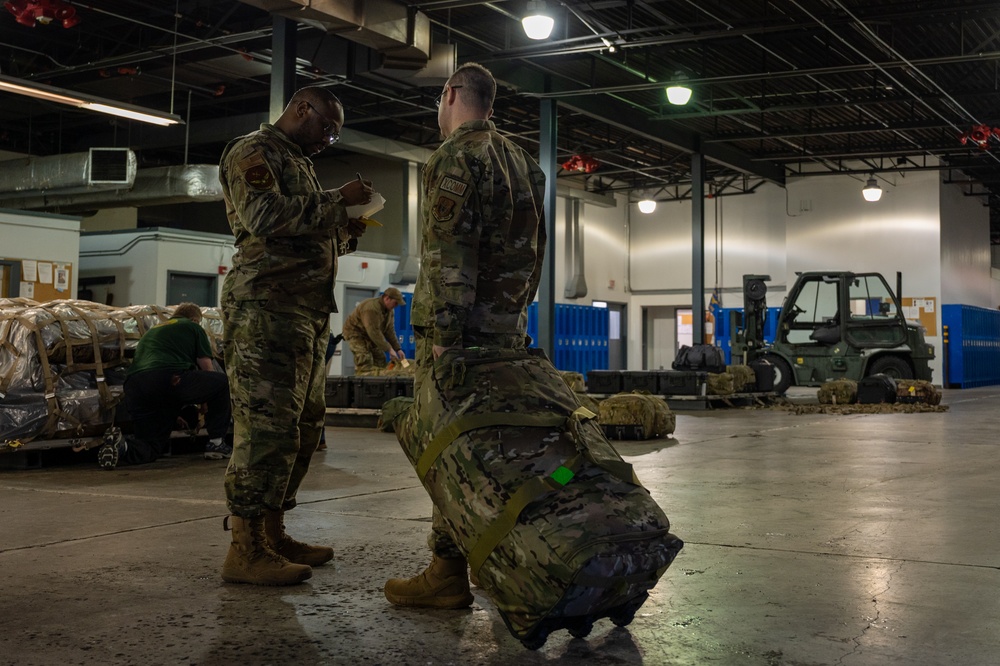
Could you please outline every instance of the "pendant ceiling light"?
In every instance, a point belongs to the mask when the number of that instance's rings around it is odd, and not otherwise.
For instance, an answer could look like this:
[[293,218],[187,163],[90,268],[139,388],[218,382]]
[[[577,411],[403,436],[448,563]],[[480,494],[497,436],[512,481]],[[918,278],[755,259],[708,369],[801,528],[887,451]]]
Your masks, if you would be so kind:
[[554,24],[554,19],[549,15],[544,0],[532,0],[527,3],[527,11],[522,21],[522,26],[527,36],[532,39],[537,40],[547,39],[551,34]]
[[671,85],[666,88],[666,92],[668,100],[671,104],[678,105],[686,105],[689,101],[692,95],[692,90],[687,85],[688,77],[678,70],[674,76]]
[[862,191],[865,200],[871,202],[876,202],[880,200],[883,192],[882,188],[879,186],[873,174],[867,181],[866,185]]

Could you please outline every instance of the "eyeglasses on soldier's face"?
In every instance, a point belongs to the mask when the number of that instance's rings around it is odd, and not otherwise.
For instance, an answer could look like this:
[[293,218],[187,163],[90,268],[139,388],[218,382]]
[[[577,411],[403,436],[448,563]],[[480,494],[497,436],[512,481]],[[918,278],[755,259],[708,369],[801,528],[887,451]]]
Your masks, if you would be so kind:
[[444,90],[438,95],[434,102],[435,107],[440,107],[441,101],[444,95],[448,89],[456,90],[465,86],[461,85],[446,85]]
[[321,129],[323,135],[331,145],[339,141],[340,137],[339,133],[334,130],[335,124],[326,118],[310,103],[306,102],[310,109],[316,113],[326,124]]

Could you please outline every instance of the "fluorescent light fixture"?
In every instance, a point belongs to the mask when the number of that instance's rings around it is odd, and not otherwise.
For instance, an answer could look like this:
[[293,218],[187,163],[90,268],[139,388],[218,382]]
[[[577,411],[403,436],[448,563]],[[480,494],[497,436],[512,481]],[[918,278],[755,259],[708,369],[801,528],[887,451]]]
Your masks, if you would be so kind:
[[0,74],[0,92],[7,92],[74,107],[132,119],[163,126],[181,123],[181,118],[177,115],[163,113],[123,103],[114,102],[54,87],[22,80]]
[[674,105],[686,105],[689,101],[692,95],[692,90],[686,84],[689,78],[678,70],[674,75],[672,84],[666,88],[667,100]]
[[865,200],[871,202],[876,202],[880,200],[883,192],[882,188],[879,186],[873,174],[867,181],[866,185],[862,191]]
[[542,0],[530,0],[527,5],[527,12],[522,21],[522,26],[527,36],[531,39],[538,40],[547,39],[550,35],[554,26],[554,19],[547,14],[545,2]]
[[656,201],[651,199],[646,198],[638,202],[638,207],[640,211],[645,214],[650,214],[654,212],[656,208]]

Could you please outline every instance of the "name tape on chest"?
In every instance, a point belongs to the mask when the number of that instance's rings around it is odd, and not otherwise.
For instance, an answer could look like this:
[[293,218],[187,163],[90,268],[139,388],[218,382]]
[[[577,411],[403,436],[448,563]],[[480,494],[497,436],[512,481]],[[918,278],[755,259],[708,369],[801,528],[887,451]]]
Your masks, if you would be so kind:
[[439,189],[448,192],[452,193],[460,197],[463,197],[468,187],[467,183],[445,175],[440,182]]

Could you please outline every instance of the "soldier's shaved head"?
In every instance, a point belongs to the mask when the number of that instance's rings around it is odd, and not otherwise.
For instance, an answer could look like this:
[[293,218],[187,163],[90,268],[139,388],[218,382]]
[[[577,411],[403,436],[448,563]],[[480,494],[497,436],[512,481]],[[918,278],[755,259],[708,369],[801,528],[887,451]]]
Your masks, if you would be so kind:
[[336,106],[343,108],[342,104],[338,97],[327,88],[316,86],[308,86],[300,89],[294,93],[285,109],[286,111],[290,108],[301,102],[310,103],[317,106],[328,107]]
[[448,81],[448,85],[456,88],[461,87],[465,89],[460,94],[470,108],[487,117],[493,106],[496,90],[496,82],[490,71],[478,63],[466,63],[457,69]]

